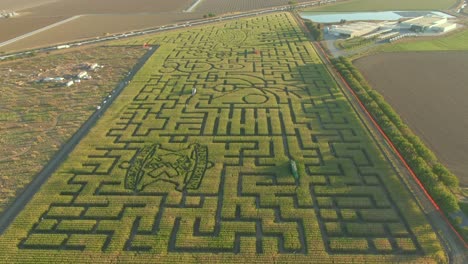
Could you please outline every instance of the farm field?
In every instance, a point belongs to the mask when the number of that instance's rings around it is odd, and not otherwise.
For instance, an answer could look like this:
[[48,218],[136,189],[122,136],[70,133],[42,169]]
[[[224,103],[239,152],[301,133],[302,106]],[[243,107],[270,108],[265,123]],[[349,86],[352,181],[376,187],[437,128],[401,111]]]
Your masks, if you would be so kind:
[[202,15],[197,13],[164,13],[162,14],[132,14],[110,15],[89,15],[83,16],[69,22],[60,25],[43,32],[15,42],[6,46],[0,47],[0,51],[9,52],[50,45],[57,43],[64,43],[79,39],[92,38],[98,36],[103,36],[107,33],[122,32],[128,32],[137,29],[143,29],[165,24],[180,23],[189,20],[202,18]]
[[386,53],[360,58],[354,62],[369,82],[373,88],[382,93],[386,99],[402,117],[411,129],[434,151],[437,156],[459,179],[461,187],[468,187],[468,166],[466,162],[468,158],[468,139],[465,132],[468,125],[466,115],[468,108],[465,99],[468,95],[466,70],[468,66],[468,52],[420,52]]
[[377,11],[394,10],[398,11],[409,10],[442,10],[451,8],[458,0],[350,0],[345,2],[331,5],[327,5],[320,7],[314,8],[316,7],[309,8],[306,10],[315,11],[328,11],[332,12],[345,11]]
[[[141,47],[95,47],[56,54],[0,63],[0,154],[0,213],[10,202],[34,177],[57,151],[95,110],[97,105],[112,91],[117,83],[145,52]],[[86,63],[99,63],[105,67],[96,72],[89,72],[93,79],[84,81],[68,88],[55,82],[43,83],[36,82],[47,77],[61,77],[74,75],[87,68]]]
[[390,45],[386,45],[378,49],[386,52],[411,51],[464,51],[468,50],[468,30],[466,29],[447,36],[428,39],[422,40],[414,40],[406,41],[398,43],[394,43]]
[[[327,263],[332,262],[402,262],[429,263],[445,260],[445,255],[429,223],[400,178],[380,152],[349,103],[330,77],[311,44],[288,13],[270,15],[117,42],[116,45],[140,45],[141,41],[161,45],[96,125],[45,184],[0,238],[0,255],[10,263],[75,261],[88,262],[98,259],[103,262],[132,261],[175,262],[282,262],[289,261]],[[291,174],[290,159],[295,161],[298,177]]]
[[[110,14],[115,16],[112,19],[113,26],[108,31],[111,33],[124,31],[129,29],[132,30],[139,29],[151,26],[156,26],[174,22],[185,17],[181,12],[190,6],[193,0],[152,1],[154,0],[101,0],[97,1],[91,0],[59,0],[51,2],[43,1],[38,1],[30,3],[20,2],[17,4],[7,2],[4,7],[13,7],[21,16],[5,19],[0,19],[0,42],[5,41],[77,15],[88,15],[92,14],[102,16],[104,24],[105,26]],[[121,15],[133,16],[144,15],[153,14],[154,18],[146,17],[146,22],[141,21],[133,29],[126,24],[127,17],[121,17]],[[93,27],[84,28],[80,28],[68,31],[62,31],[57,35],[65,34],[70,35],[70,32],[76,32],[76,36],[72,39],[77,39],[84,35],[89,36],[88,30],[94,31]],[[165,19],[158,18],[156,14],[165,17]],[[130,24],[134,23],[135,18],[131,18]],[[197,18],[201,18],[200,13]],[[172,18],[168,19],[170,14]]]
[[0,2],[0,10],[20,10],[28,8],[36,7],[42,5],[57,1],[58,0],[3,0],[1,1]]

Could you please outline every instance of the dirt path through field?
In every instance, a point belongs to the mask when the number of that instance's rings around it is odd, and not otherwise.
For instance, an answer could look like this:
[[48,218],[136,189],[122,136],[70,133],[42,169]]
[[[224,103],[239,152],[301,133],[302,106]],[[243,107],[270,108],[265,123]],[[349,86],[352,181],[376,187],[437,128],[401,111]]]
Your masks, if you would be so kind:
[[355,64],[374,88],[383,94],[385,98],[396,110],[415,133],[422,138],[427,145],[434,151],[437,156],[451,171],[457,175],[462,186],[468,186],[468,138],[467,134],[468,126],[468,106],[467,102],[468,94],[468,77],[466,73],[468,66],[468,52],[412,52],[410,53],[387,53],[358,59]]

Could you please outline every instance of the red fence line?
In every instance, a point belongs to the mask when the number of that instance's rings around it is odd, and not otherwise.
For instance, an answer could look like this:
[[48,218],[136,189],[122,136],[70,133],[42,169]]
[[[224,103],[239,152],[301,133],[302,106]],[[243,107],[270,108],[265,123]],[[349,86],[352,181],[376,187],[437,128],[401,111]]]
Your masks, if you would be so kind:
[[[368,111],[357,95],[354,91],[349,85],[348,83],[343,77],[340,72],[336,71],[336,72],[346,87],[356,99],[361,108],[366,114],[377,129],[384,138],[391,148],[397,155],[400,160],[404,165],[423,192],[427,197],[432,204],[441,215],[445,221],[450,227],[452,230],[462,242],[465,248],[468,248],[468,245],[463,238],[453,226],[449,221],[445,215],[440,208],[427,191],[414,172],[389,138],[374,118]],[[315,44],[322,52],[325,56],[326,60],[334,67],[326,53],[323,49],[320,44]]]

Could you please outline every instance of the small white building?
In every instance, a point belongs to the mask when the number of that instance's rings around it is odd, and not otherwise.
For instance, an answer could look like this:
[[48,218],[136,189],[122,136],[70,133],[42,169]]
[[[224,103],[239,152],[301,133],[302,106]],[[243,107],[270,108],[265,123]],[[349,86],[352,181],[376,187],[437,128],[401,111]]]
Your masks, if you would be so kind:
[[80,72],[77,76],[77,78],[82,79],[87,77],[88,75],[89,74],[85,71]]
[[72,81],[68,81],[66,84],[67,87],[69,87],[73,85],[75,83]]

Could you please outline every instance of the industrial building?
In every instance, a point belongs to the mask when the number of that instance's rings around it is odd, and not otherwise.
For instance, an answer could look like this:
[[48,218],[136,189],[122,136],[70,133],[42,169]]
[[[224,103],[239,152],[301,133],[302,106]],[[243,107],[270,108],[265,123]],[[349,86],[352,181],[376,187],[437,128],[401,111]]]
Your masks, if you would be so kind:
[[358,22],[349,24],[341,25],[335,25],[330,27],[332,28],[329,28],[329,33],[338,36],[350,38],[355,37],[362,36],[366,34],[370,33],[379,29],[381,25],[379,23],[361,22]]
[[452,30],[456,28],[456,24],[448,22],[447,18],[433,15],[428,15],[424,16],[417,17],[401,22],[401,28],[408,29],[418,32],[423,32],[431,30],[437,32],[446,32]]

